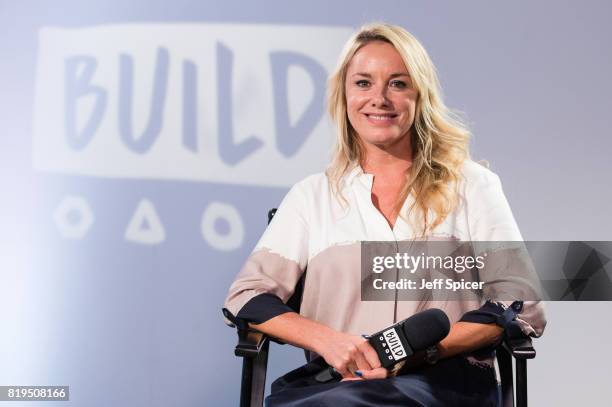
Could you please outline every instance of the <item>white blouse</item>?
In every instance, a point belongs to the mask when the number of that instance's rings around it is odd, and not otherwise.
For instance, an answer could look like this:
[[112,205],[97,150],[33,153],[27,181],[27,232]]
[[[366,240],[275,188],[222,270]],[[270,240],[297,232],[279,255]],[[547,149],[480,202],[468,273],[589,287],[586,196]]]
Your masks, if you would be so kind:
[[[300,312],[303,316],[327,325],[334,329],[356,335],[373,333],[425,309],[438,308],[445,310],[452,324],[468,311],[478,309],[485,300],[444,301],[361,301],[361,241],[405,241],[414,239],[421,234],[400,216],[392,229],[370,199],[374,175],[365,173],[358,165],[342,179],[342,192],[349,205],[343,206],[332,192],[325,173],[314,174],[295,184],[284,198],[273,219],[229,289],[225,307],[235,316],[249,300],[263,293],[273,294],[285,302],[290,298],[299,279],[307,268]],[[498,176],[486,168],[467,159],[462,168],[463,178],[459,186],[460,201],[455,210],[431,232],[428,238],[467,241],[522,241],[521,235],[504,194]],[[540,337],[546,324],[542,301],[526,301],[518,318],[524,333]],[[404,203],[402,214],[414,200],[410,195]]]

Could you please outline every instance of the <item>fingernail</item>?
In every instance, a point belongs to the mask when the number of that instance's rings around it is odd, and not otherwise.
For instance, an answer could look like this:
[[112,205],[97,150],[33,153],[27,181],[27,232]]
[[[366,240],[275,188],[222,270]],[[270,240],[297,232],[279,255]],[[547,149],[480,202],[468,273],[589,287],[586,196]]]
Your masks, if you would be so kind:
[[356,375],[360,377],[364,376],[363,375],[363,374],[360,370],[356,370],[355,372],[355,376]]

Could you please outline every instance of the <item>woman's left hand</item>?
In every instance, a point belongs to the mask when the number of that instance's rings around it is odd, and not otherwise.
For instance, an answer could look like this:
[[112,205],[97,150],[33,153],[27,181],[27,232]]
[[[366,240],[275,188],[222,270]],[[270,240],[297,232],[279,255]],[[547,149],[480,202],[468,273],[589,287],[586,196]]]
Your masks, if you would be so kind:
[[380,379],[384,379],[389,377],[389,373],[387,369],[383,367],[373,369],[369,370],[360,370],[361,376],[346,378],[342,379],[342,381],[363,380]]

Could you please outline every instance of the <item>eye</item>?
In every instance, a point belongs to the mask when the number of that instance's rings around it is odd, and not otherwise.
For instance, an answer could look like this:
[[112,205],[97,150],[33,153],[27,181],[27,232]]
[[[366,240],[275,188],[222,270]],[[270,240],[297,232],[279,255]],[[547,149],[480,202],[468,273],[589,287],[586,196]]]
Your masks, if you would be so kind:
[[398,88],[403,89],[407,87],[407,83],[403,81],[399,80],[394,80],[390,82],[390,86]]
[[355,82],[355,84],[359,87],[367,87],[369,85],[369,81],[363,79]]

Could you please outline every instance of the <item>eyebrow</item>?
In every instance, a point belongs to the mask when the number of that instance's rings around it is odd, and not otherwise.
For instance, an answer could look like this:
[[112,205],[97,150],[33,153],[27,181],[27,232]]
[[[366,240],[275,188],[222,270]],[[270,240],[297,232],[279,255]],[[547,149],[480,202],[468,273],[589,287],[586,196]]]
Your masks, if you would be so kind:
[[[394,73],[390,75],[390,78],[394,78],[404,76],[410,77],[410,75],[406,73]],[[359,72],[352,75],[353,76],[361,76],[369,78],[372,78],[372,75],[368,73],[363,72]]]

